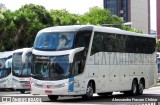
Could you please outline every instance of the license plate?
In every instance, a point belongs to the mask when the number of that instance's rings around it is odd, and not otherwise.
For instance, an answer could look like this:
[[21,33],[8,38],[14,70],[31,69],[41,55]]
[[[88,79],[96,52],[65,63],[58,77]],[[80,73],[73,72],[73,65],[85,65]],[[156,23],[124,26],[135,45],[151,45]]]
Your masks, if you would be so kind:
[[45,93],[48,94],[52,94],[52,91],[50,90],[45,90]]

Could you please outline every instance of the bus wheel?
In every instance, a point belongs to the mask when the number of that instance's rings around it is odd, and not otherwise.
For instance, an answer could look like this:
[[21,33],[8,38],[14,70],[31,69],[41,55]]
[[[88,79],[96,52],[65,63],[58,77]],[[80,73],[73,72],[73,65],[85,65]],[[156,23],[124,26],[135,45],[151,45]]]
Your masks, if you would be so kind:
[[16,90],[12,88],[9,90],[14,91]]
[[130,92],[132,96],[133,94],[133,96],[136,95],[137,95],[138,91],[138,85],[136,81],[137,80],[133,80],[132,84],[132,88]]
[[58,96],[54,95],[48,95],[48,98],[52,101],[56,101],[58,98]]
[[86,94],[81,97],[84,99],[91,99],[93,96],[93,86],[92,82],[89,82],[88,86],[87,87]]
[[22,94],[26,93],[25,92],[25,89],[21,89],[20,92]]
[[140,81],[138,89],[138,95],[142,95],[143,94],[144,86],[143,82],[141,81]]

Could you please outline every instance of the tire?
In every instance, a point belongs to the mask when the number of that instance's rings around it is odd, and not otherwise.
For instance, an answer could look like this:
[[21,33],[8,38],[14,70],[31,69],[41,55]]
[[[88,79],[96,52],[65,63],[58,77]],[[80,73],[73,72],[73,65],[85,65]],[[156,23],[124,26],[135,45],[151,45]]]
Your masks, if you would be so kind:
[[91,99],[92,99],[94,91],[93,93],[94,88],[93,90],[93,86],[92,82],[89,82],[88,86],[87,87],[86,94],[81,97],[84,99],[88,99],[86,100]]
[[57,100],[59,96],[53,95],[48,95],[48,98],[52,101],[56,101]]
[[143,94],[144,87],[144,84],[141,80],[138,86],[138,93],[136,94],[141,95]]
[[134,96],[138,94],[138,85],[135,79],[134,81],[133,79],[132,86],[130,93],[133,97]]
[[123,91],[124,95],[130,95],[132,93],[129,91],[124,91],[124,93]]
[[105,93],[96,93],[100,96],[107,96],[112,95],[113,92],[109,92]]
[[9,90],[14,91],[16,90],[12,88]]
[[21,89],[20,92],[22,94],[26,93],[25,92],[25,89]]

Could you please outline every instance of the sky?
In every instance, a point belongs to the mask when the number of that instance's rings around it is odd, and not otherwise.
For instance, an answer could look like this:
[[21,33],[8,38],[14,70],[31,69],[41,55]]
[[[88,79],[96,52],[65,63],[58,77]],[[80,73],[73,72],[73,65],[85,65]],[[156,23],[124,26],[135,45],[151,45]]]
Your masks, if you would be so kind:
[[156,0],[150,0],[150,10],[151,14],[150,12],[151,16],[150,14],[151,18],[151,28],[152,30],[156,30],[156,26],[157,28],[156,23],[156,18],[157,20],[156,16],[157,18],[156,11]]
[[[82,14],[89,11],[89,8],[96,6],[101,7],[99,8],[103,8],[103,0],[0,0],[0,3],[5,4],[6,8],[11,10],[13,11],[18,9],[23,5],[32,3],[35,4],[44,6],[47,10],[54,9],[65,9],[71,13],[80,14]],[[152,30],[156,30],[156,0],[150,0],[151,2],[151,28]]]

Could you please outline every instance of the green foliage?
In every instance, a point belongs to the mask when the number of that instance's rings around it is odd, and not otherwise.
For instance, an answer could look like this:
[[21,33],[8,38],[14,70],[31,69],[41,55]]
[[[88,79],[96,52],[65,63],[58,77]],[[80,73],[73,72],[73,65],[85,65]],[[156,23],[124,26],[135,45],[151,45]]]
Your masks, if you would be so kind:
[[77,18],[78,16],[74,14],[69,13],[69,12],[64,9],[60,10],[51,10],[50,13],[52,17],[53,21],[53,24],[56,25],[73,25],[77,23]]
[[157,48],[157,51],[160,52],[160,40],[157,40],[156,44]]
[[0,11],[0,51],[14,50],[15,49],[26,47],[32,47],[36,35],[38,31],[46,27],[52,26],[63,25],[74,25],[78,24],[82,25],[89,24],[95,25],[108,24],[117,24],[122,29],[131,31],[136,32],[142,32],[138,30],[136,30],[128,26],[119,25],[124,23],[122,19],[112,14],[107,10],[96,7],[90,8],[89,12],[84,13],[86,14],[81,15],[73,14],[64,9],[60,10],[52,10],[48,11],[42,6],[40,5],[28,4],[23,6],[19,9],[13,12],[9,10],[4,11]]
[[121,28],[123,30],[125,30],[138,33],[143,33],[143,32],[137,29],[133,28],[129,26],[122,25]]
[[43,6],[39,5],[29,4],[30,5],[26,5],[19,9],[19,11],[21,11],[23,13],[36,14],[36,18],[38,18],[41,23],[49,26],[53,25],[52,22],[52,18],[50,14]]
[[108,25],[110,28],[110,24],[112,27],[117,27],[123,30],[131,31],[133,32],[142,33],[142,31],[135,29],[129,26],[123,26],[125,25],[121,24],[125,22],[120,18],[115,15],[111,14],[107,9],[102,9],[98,7],[94,7],[90,9],[89,12],[85,13],[85,14],[80,16],[79,19],[80,23],[78,24],[86,24],[101,25],[105,24]]
[[52,18],[49,12],[42,6],[31,4],[30,4],[22,7],[18,10],[14,12],[8,11],[0,12],[0,33],[0,51],[12,50],[14,49],[26,47],[32,47],[33,45],[34,40],[37,33],[37,32],[43,28],[47,27],[52,26],[53,20],[52,22]]
[[8,10],[4,12],[1,11],[0,14],[0,50],[2,51],[7,50],[11,50],[13,47],[14,43],[13,39],[12,41],[14,34],[15,36],[15,31],[16,27],[14,23],[13,24],[13,19],[15,14],[12,12]]
[[116,16],[111,14],[108,10],[102,9],[98,7],[94,7],[90,9],[89,12],[85,13],[84,15],[80,16],[79,20],[80,22],[80,24],[91,24],[95,25],[108,24],[120,24],[124,22],[119,18]]

